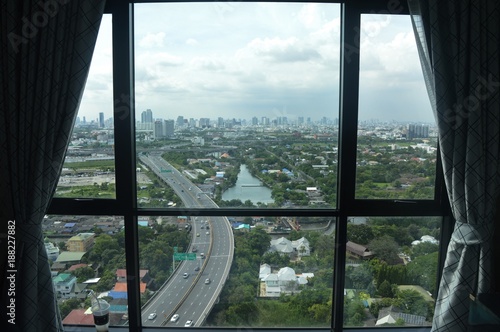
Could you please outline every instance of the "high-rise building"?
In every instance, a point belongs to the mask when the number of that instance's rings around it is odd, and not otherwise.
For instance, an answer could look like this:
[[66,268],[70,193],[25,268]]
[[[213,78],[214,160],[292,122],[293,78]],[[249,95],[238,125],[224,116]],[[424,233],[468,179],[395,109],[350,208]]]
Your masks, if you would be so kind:
[[408,126],[407,137],[408,139],[421,138],[428,138],[429,136],[429,125],[419,124],[409,124]]
[[184,125],[184,117],[182,116],[178,116],[176,122],[177,127],[183,127]]
[[174,135],[174,131],[175,125],[174,120],[164,120],[164,135],[167,137],[173,137]]
[[163,125],[163,121],[159,119],[155,121],[154,126],[154,137],[156,138],[160,138],[164,137]]
[[254,126],[258,125],[258,118],[254,116],[252,119],[252,125]]
[[151,109],[147,109],[147,110],[142,112],[141,115],[141,123],[153,123],[153,115]]
[[99,114],[99,128],[104,128],[104,114],[105,113],[101,112]]
[[199,126],[202,128],[206,128],[210,126],[210,119],[208,118],[200,118],[199,122]]
[[224,119],[222,117],[218,117],[217,122],[217,127],[219,128],[223,128],[224,126]]

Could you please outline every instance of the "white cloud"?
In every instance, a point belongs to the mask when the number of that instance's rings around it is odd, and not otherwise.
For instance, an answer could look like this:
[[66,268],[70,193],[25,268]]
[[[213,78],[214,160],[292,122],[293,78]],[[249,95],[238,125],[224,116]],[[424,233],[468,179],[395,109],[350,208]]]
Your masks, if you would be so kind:
[[160,47],[164,45],[165,39],[165,33],[163,32],[160,32],[156,33],[149,33],[144,36],[139,42],[139,45],[142,47],[147,48]]
[[198,41],[196,39],[190,38],[186,40],[186,44],[191,46],[195,46],[198,45]]

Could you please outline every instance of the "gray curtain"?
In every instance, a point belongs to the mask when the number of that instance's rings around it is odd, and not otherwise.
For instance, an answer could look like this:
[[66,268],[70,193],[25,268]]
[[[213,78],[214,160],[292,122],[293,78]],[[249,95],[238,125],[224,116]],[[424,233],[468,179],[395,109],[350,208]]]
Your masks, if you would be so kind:
[[[55,0],[51,1],[29,0],[2,0],[0,64],[0,219],[3,237],[8,233],[7,224],[11,224],[9,236],[15,234],[15,260],[10,263],[2,250],[2,313],[6,311],[5,306],[15,300],[14,316],[2,317],[2,325],[10,330],[25,331],[62,331],[62,325],[55,298],[50,270],[43,241],[41,224],[56,187],[75,118],[85,84],[104,8],[105,0]],[[12,286],[4,281],[11,273],[3,275],[7,269],[15,271],[15,297],[6,291]],[[1,240],[4,250],[6,241]]]
[[446,186],[455,222],[455,226],[448,249],[436,304],[432,331],[466,331],[472,329],[468,323],[469,305],[469,294],[487,293],[490,289],[492,264],[491,238],[494,228],[494,217],[500,185],[499,178],[500,104],[499,100],[500,82],[499,62],[500,14],[500,3],[496,0],[408,0],[425,80],[438,127]]

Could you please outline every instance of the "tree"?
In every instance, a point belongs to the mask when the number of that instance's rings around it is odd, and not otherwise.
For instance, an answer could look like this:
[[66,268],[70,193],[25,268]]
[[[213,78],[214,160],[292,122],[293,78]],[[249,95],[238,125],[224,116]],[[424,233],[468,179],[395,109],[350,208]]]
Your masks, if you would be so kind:
[[389,264],[396,264],[400,263],[400,259],[398,255],[399,251],[398,245],[394,239],[395,238],[385,235],[374,239],[369,243],[368,247],[379,259],[384,261]]
[[394,295],[391,284],[386,280],[384,280],[379,286],[377,290],[377,292],[379,296],[388,298],[392,298]]
[[355,224],[349,223],[347,226],[347,236],[348,240],[358,244],[366,245],[367,244],[372,240],[373,240],[374,236],[371,226],[369,226],[365,224]]
[[363,263],[363,264],[357,267],[347,267],[346,272],[346,287],[357,289],[367,289],[373,281],[373,271],[371,267],[367,263]]
[[418,257],[408,264],[407,267],[409,282],[412,284],[416,284],[421,286],[433,294],[437,293],[436,292],[437,279],[438,257],[438,252],[434,252],[427,255],[422,256]]
[[73,309],[78,309],[82,301],[76,298],[71,298],[66,300],[62,303],[59,306],[60,313],[62,318],[66,317]]
[[87,266],[83,267],[81,267],[75,270],[73,273],[77,278],[77,282],[81,283],[82,282],[91,278],[94,277],[95,273],[93,269],[91,267]]
[[436,252],[439,250],[439,245],[434,243],[428,242],[422,242],[412,247],[412,256],[411,254],[412,259],[416,259],[418,257],[426,255],[431,253]]

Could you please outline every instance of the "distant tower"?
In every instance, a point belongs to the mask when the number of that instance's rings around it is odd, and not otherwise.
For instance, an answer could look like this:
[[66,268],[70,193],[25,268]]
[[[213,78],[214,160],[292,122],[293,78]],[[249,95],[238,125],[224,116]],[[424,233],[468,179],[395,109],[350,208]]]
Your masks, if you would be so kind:
[[105,113],[101,112],[99,114],[99,126],[100,128],[104,128],[104,114]]
[[184,117],[182,116],[178,116],[177,118],[176,125],[179,127],[183,127],[184,125]]
[[164,120],[164,132],[166,137],[173,137],[174,135],[174,120]]
[[154,126],[154,137],[156,138],[160,138],[164,137],[164,133],[162,120],[159,120],[159,119],[155,121]]
[[153,123],[153,115],[151,109],[147,109],[147,110],[142,112],[141,115],[141,123]]

